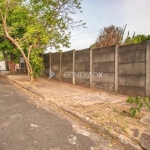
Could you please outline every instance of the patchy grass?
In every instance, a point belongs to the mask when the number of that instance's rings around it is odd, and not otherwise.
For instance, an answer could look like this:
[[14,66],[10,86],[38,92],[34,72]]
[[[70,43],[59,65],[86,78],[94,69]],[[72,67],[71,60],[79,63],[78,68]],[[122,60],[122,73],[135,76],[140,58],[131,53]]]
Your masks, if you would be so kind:
[[[109,134],[110,130],[112,130],[116,131],[116,132],[127,136],[135,140],[139,141],[140,136],[140,134],[139,135],[139,137],[135,137],[133,134],[132,129],[137,129],[139,132],[140,133],[144,130],[144,126],[141,122],[140,124],[140,119],[146,114],[142,112],[139,114],[137,114],[136,118],[133,119],[130,114],[128,110],[129,110],[129,106],[127,105],[117,104],[113,104],[113,107],[107,104],[108,105],[98,104],[93,104],[95,105],[90,105],[86,106],[86,110],[82,105],[77,107],[73,106],[74,110],[83,114],[91,119],[95,121],[99,124],[104,126],[108,132]],[[92,127],[96,129],[93,130],[97,130],[95,127]]]

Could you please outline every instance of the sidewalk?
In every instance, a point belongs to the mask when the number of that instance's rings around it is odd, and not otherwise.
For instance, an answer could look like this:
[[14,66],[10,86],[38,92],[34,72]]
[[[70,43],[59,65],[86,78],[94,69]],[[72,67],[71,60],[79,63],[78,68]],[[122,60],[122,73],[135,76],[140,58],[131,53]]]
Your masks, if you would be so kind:
[[[121,143],[128,149],[138,150],[143,148],[150,149],[150,120],[148,119],[150,112],[145,109],[142,109],[141,113],[136,115],[137,117],[134,119],[129,116],[129,112],[130,106],[126,102],[127,96],[110,92],[99,90],[95,90],[88,88],[80,86],[65,83],[53,80],[48,80],[44,78],[40,78],[36,81],[32,82],[33,83],[28,82],[26,75],[6,75],[10,80],[31,91],[40,95],[45,98],[45,102],[49,105],[53,104],[57,106],[58,108],[63,110],[89,124],[92,128],[98,132],[102,132],[109,135],[113,138],[117,139]],[[140,121],[142,119],[142,121],[147,114],[147,118],[146,122]]]

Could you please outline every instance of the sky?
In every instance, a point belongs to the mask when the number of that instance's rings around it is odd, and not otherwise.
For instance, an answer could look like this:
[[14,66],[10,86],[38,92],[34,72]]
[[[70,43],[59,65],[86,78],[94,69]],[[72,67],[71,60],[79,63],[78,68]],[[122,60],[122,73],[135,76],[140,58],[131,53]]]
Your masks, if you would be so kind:
[[99,31],[105,27],[112,25],[123,27],[123,25],[127,24],[126,30],[126,34],[127,34],[129,30],[131,37],[135,31],[136,36],[138,34],[143,34],[147,35],[150,34],[150,0],[83,0],[82,3],[82,9],[83,13],[77,13],[72,17],[76,20],[83,20],[86,24],[86,28],[73,29],[71,37],[70,43],[71,42],[70,48],[64,48],[61,50],[66,51],[74,49],[78,50],[82,49],[87,48],[96,41],[97,37],[98,37]]

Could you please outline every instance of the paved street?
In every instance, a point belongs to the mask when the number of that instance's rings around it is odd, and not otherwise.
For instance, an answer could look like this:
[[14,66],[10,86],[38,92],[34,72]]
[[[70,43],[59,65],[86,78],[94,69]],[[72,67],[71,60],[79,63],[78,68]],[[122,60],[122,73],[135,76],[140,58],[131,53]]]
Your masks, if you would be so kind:
[[23,94],[15,87],[9,83],[4,79],[0,77],[0,150],[87,150],[95,145],[90,138],[74,132],[71,125],[68,121],[63,120],[59,118],[55,115],[47,112],[43,109],[39,108],[32,104],[27,102],[27,95]]

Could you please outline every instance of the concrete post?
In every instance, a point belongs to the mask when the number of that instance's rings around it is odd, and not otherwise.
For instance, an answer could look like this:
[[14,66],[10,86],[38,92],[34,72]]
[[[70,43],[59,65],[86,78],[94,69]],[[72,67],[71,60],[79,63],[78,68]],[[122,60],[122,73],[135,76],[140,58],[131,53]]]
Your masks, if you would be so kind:
[[60,81],[62,81],[61,73],[62,71],[62,52],[60,52],[60,65],[59,69]]
[[116,45],[115,48],[115,92],[118,92],[118,83],[119,69],[119,45]]
[[90,51],[90,87],[93,88],[93,80],[92,76],[93,70],[93,48],[91,48]]
[[150,40],[146,42],[146,97],[150,97]]
[[73,66],[72,70],[73,74],[72,83],[75,84],[75,74],[74,76],[75,70],[75,50],[73,50]]
[[51,51],[49,54],[49,78],[51,78]]

